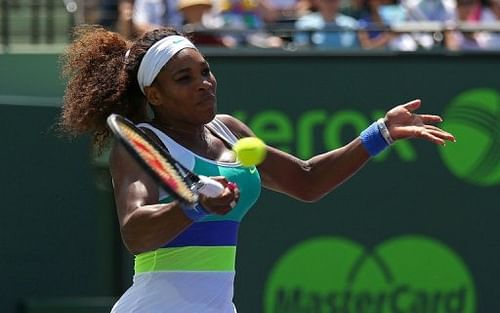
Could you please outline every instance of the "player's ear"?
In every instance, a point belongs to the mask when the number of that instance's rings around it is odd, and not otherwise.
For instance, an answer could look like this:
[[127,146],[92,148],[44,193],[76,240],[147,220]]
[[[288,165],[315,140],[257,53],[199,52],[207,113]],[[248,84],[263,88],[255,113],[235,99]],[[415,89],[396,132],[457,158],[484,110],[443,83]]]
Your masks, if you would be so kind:
[[153,85],[152,86],[148,86],[144,87],[144,91],[147,99],[149,103],[153,106],[158,106],[161,104],[160,101],[160,94],[158,89]]

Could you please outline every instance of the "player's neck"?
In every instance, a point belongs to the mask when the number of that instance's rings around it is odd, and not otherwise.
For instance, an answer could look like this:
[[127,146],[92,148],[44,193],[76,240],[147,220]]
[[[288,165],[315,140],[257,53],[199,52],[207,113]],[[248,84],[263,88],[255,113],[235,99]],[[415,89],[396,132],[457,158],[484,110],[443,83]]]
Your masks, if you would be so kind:
[[154,119],[151,122],[151,124],[173,138],[173,139],[185,142],[190,142],[194,143],[198,142],[207,143],[209,140],[209,136],[208,131],[204,125],[197,127],[190,127],[187,125],[173,125]]

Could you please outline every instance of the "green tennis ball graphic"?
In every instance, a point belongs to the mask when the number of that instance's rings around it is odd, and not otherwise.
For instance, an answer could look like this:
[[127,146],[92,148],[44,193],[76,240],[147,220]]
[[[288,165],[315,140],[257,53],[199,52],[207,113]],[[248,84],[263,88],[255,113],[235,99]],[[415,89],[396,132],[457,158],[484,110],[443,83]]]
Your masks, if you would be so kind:
[[468,182],[482,186],[492,186],[500,183],[500,94],[494,89],[473,89],[458,95],[448,106],[443,115],[444,121],[441,126],[447,131],[455,135],[457,142],[441,148],[440,153],[445,164],[454,175]]
[[419,236],[405,236],[388,240],[377,246],[373,253],[369,253],[357,243],[337,237],[321,237],[305,241],[295,246],[278,261],[269,276],[264,295],[264,313],[311,313],[334,312],[351,313],[474,313],[476,305],[474,285],[471,276],[461,258],[446,246],[430,238]]

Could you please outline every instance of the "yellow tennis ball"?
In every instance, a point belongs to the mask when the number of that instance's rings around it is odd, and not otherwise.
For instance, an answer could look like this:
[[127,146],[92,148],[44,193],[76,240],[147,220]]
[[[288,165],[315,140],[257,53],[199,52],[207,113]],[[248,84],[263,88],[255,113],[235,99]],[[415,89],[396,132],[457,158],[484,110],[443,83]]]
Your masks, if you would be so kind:
[[261,139],[254,137],[247,137],[241,139],[237,141],[233,147],[233,151],[235,152],[240,163],[244,166],[249,167],[257,165],[261,163],[265,159],[267,151],[265,143]]

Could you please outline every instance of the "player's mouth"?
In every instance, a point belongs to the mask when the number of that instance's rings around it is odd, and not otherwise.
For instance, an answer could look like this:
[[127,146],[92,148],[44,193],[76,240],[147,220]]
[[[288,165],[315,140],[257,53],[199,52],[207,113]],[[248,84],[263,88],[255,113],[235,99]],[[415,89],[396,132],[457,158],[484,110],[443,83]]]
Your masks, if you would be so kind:
[[215,93],[205,93],[207,94],[202,95],[199,101],[198,102],[199,105],[205,105],[209,104],[213,105],[215,103],[216,99]]

